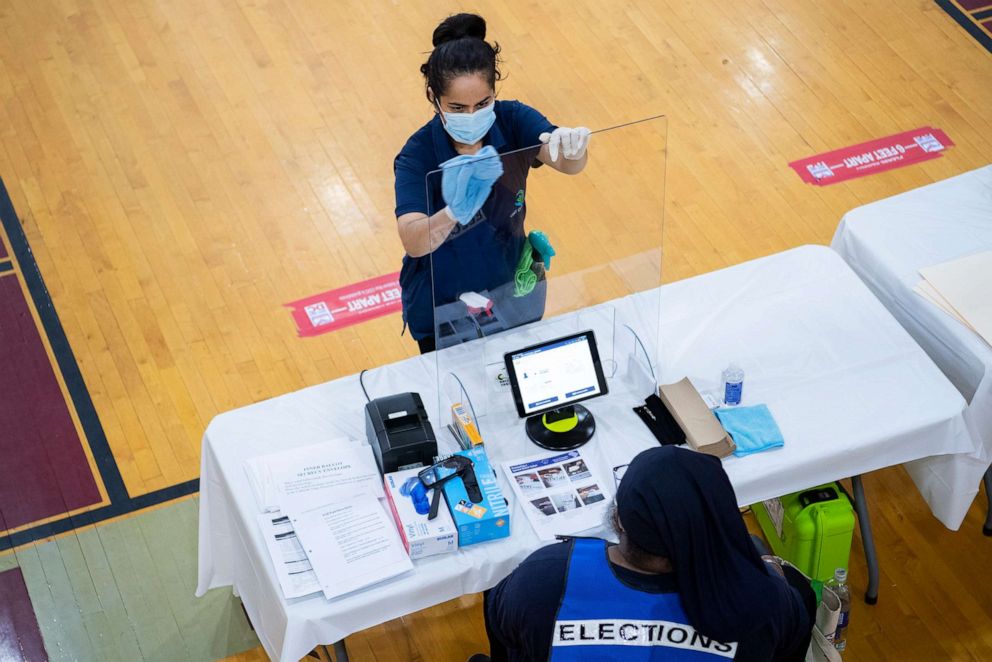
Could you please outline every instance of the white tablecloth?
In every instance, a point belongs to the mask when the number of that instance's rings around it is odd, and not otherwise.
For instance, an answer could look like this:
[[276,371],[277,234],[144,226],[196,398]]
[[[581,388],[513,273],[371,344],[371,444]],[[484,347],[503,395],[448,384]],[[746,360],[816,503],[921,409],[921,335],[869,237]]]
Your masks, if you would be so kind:
[[[661,325],[661,380],[674,381],[688,374],[700,389],[717,385],[720,372],[731,360],[745,368],[744,403],[767,402],[783,431],[785,448],[724,462],[742,505],[821,483],[933,455],[971,452],[974,447],[962,417],[965,401],[931,361],[834,252],[824,247],[807,246],[659,288],[664,321]],[[415,572],[333,602],[314,597],[288,602],[282,598],[255,522],[256,506],[242,467],[243,459],[340,435],[364,438],[363,396],[355,375],[220,415],[210,423],[202,443],[198,595],[211,588],[232,585],[242,599],[267,653],[275,659],[296,660],[320,643],[330,643],[362,629],[453,598],[492,587],[540,544],[518,504],[512,503],[512,537],[469,547],[455,554],[417,561]],[[624,381],[623,347],[634,344],[617,331],[618,376],[610,381],[610,395],[586,402],[598,421],[596,436],[582,451],[608,480],[611,467],[628,461],[635,453],[656,443],[631,409],[647,395],[642,386],[634,394]],[[430,354],[387,366],[366,374],[366,385],[373,397],[408,390],[420,392],[428,404],[436,399],[436,362]],[[516,416],[487,415],[487,449],[494,463],[536,453]],[[636,319],[648,306],[640,305],[654,292],[615,301],[617,318],[643,331],[657,326],[657,319]],[[481,388],[468,377],[468,390]]]
[[992,248],[992,165],[854,209],[843,216],[832,244],[889,310],[925,350],[970,403],[964,417],[978,446],[970,453],[943,456],[913,463],[906,466],[937,516],[949,528],[958,529],[977,492],[983,474],[992,460],[992,349],[980,337],[914,293],[911,288],[921,280],[918,269]]

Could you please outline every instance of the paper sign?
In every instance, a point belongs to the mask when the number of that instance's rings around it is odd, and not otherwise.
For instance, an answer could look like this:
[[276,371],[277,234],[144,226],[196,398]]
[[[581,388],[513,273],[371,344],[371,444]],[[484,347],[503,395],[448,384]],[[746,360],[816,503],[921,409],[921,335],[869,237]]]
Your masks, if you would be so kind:
[[296,323],[299,337],[310,337],[336,330],[401,310],[401,289],[398,281],[399,271],[350,285],[286,304],[284,306],[292,309],[292,315]]
[[514,492],[539,538],[546,541],[554,540],[556,535],[571,535],[601,525],[611,502],[609,493],[603,488],[607,485],[590,466],[578,449],[548,456],[543,454],[503,463],[503,469]]
[[822,186],[845,181],[937,158],[949,147],[954,144],[942,130],[929,127],[922,127],[917,129],[802,159],[789,164],[806,183]]

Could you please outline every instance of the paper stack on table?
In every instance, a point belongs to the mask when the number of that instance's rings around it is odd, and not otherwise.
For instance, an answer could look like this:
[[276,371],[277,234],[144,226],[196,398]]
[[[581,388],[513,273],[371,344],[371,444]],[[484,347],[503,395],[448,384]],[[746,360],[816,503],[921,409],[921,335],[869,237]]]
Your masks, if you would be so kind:
[[413,565],[402,544],[396,527],[379,502],[366,493],[344,500],[291,514],[290,519],[316,574],[322,591],[327,599],[332,599],[389,579],[413,569]]
[[382,481],[370,447],[348,438],[338,438],[326,442],[292,449],[245,460],[244,467],[257,502],[262,512],[274,512],[298,498],[312,501],[324,499],[328,501],[366,491],[381,499],[384,495]]
[[288,517],[278,512],[266,512],[258,515],[259,525],[262,531],[267,549],[274,563],[280,585],[286,598],[291,599],[306,596],[321,591],[321,586],[306,554],[296,535],[295,531]]
[[924,279],[913,288],[916,293],[932,303],[983,338],[987,344],[992,345],[992,250],[979,253],[921,269],[920,273]]
[[383,484],[370,447],[345,438],[249,459],[244,462],[244,467],[260,510],[259,524],[285,597],[291,599],[322,591],[327,599],[331,599],[393,577],[413,568],[396,529],[384,508]]

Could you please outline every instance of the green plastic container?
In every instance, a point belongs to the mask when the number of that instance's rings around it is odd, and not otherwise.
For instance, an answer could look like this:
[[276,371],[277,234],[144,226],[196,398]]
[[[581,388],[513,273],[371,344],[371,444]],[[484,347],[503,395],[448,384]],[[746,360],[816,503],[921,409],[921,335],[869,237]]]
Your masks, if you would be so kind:
[[855,518],[850,500],[838,483],[831,483],[753,505],[752,509],[765,537],[775,554],[791,562],[813,580],[824,582],[833,577],[836,568],[848,568]]

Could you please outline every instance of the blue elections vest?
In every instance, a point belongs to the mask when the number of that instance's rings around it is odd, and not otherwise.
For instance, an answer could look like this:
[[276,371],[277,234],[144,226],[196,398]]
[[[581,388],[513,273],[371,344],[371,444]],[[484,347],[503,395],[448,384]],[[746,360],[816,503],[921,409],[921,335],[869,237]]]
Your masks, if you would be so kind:
[[572,551],[563,599],[556,618],[550,657],[551,662],[589,661],[652,661],[657,660],[695,662],[733,658],[738,644],[724,644],[703,636],[690,625],[677,593],[649,593],[628,587],[616,577],[608,561],[605,541],[590,539],[575,539]]
[[[489,196],[477,215],[466,225],[456,225],[443,244],[431,254],[415,258],[405,255],[399,279],[402,290],[404,318],[415,340],[434,335],[434,308],[456,301],[460,295],[469,292],[488,292],[493,296],[512,288],[516,268],[526,236],[524,226],[526,214],[525,193],[528,172],[537,155],[538,149],[521,151],[502,157],[504,173],[495,183]],[[431,215],[442,209],[445,204],[441,195],[441,172],[428,175],[427,184]]]

